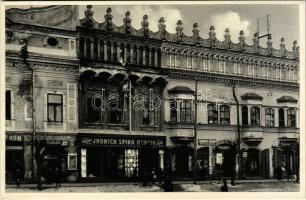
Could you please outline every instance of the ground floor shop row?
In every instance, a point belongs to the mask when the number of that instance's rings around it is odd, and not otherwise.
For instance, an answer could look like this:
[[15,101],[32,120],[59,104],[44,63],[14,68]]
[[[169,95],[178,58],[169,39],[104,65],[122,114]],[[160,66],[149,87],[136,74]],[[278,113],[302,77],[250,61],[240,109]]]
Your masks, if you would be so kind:
[[[119,135],[87,134],[80,134],[73,136],[65,136],[45,138],[45,145],[39,149],[40,160],[33,159],[31,137],[26,135],[8,134],[6,138],[6,182],[13,182],[19,175],[23,181],[31,181],[31,177],[35,176],[38,167],[42,175],[42,179],[46,182],[53,182],[55,171],[60,169],[61,177],[63,182],[96,182],[119,181],[140,181],[144,179],[150,179],[152,176],[152,172],[161,177],[165,168],[165,163],[170,163],[173,179],[182,180],[192,179],[194,156],[193,142],[181,142],[173,141],[172,144],[166,144],[167,138],[163,136]],[[282,167],[285,169],[285,174],[289,176],[298,174],[299,168],[299,146],[296,139],[280,138],[277,146],[271,146],[262,150],[258,145],[243,143],[238,151],[235,141],[211,139],[199,139],[197,153],[198,180],[202,180],[217,179],[224,176],[230,177],[239,175],[243,178],[272,178],[277,176]]]

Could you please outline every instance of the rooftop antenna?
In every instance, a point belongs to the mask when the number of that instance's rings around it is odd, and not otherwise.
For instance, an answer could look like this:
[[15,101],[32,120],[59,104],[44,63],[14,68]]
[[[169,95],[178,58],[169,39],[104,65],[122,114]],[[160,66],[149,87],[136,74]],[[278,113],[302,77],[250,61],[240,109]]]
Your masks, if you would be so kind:
[[271,14],[267,14],[267,15],[263,17],[257,18],[257,31],[258,39],[265,37],[267,37],[271,39],[272,37],[270,32],[271,30]]

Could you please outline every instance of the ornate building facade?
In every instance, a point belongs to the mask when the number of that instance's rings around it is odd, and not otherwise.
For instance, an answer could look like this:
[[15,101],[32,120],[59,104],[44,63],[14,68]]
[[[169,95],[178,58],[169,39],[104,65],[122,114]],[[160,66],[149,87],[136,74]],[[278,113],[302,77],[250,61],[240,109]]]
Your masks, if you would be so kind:
[[[7,181],[12,176],[14,169],[13,161],[17,158],[21,160],[25,177],[30,178],[35,165],[31,151],[33,135],[44,137],[45,144],[40,153],[42,158],[41,165],[42,169],[60,163],[66,181],[123,181],[144,179],[153,169],[165,169],[165,151],[170,153],[173,174],[175,179],[192,179],[194,148],[197,148],[197,159],[198,178],[205,180],[236,174],[239,178],[272,178],[283,165],[290,175],[297,174],[299,169],[299,54],[296,41],[291,52],[286,49],[282,37],[279,50],[272,47],[271,37],[267,41],[267,48],[259,47],[259,38],[255,33],[252,46],[246,43],[243,31],[240,32],[238,44],[232,43],[229,29],[224,32],[224,41],[217,41],[214,25],[210,27],[209,39],[200,38],[197,22],[193,26],[193,36],[184,35],[182,21],[177,21],[176,34],[167,33],[165,18],[160,18],[157,32],[152,32],[149,28],[148,15],[143,16],[142,28],[137,30],[131,26],[130,13],[126,11],[122,26],[114,25],[111,8],[107,8],[103,23],[96,22],[91,6],[87,6],[85,17],[79,20],[77,6],[51,6],[45,8],[24,10],[11,9],[6,12],[6,111],[7,115],[6,126],[7,143],[6,160]],[[21,49],[24,45],[26,40],[28,53],[26,57]],[[44,179],[49,179],[46,170],[42,170]],[[33,79],[34,90],[28,90]],[[55,13],[60,13],[58,17],[50,18]]]

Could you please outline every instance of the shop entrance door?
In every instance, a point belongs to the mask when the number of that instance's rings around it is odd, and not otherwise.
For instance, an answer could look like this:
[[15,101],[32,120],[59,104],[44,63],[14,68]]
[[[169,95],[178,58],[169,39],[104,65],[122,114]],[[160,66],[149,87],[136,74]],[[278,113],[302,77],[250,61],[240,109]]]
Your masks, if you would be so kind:
[[21,172],[21,180],[23,180],[24,176],[24,161],[23,150],[7,150],[6,153],[6,159],[5,163],[6,169],[5,167],[6,173],[6,182],[15,182],[17,167],[19,167]]
[[204,148],[200,148],[197,152],[198,152],[198,163],[199,179],[204,180],[208,179],[209,175],[209,148],[207,147],[202,147]]
[[260,156],[260,151],[256,149],[249,149],[247,152],[246,168],[246,176],[252,177],[261,175],[260,174],[260,164],[259,160]]
[[177,178],[184,178],[191,177],[192,169],[192,155],[191,148],[186,146],[181,146],[183,147],[178,147],[176,148],[175,157],[175,174]]

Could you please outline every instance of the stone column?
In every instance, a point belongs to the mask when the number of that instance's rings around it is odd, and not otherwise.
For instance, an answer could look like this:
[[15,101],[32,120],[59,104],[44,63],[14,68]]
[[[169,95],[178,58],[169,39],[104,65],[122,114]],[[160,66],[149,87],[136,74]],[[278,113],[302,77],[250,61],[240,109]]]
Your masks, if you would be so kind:
[[84,49],[83,54],[84,58],[87,58],[87,39],[85,38],[83,38],[84,40],[83,39],[84,43]]
[[130,46],[130,63],[134,64],[134,51],[132,46]]
[[155,49],[155,50],[154,54],[155,52],[154,59],[155,59],[154,64],[155,67],[158,67],[158,62],[157,64],[158,60],[158,49]]
[[90,54],[91,54],[90,58],[93,59],[94,59],[94,40],[92,39],[90,39]]
[[104,41],[104,61],[108,61],[107,58],[107,43],[108,42]]
[[100,60],[100,41],[98,38],[97,43],[97,59]]
[[147,65],[152,66],[152,53],[150,48],[149,51],[149,64]]
[[287,119],[287,114],[288,108],[283,108],[284,110],[284,124],[286,128],[288,126]]
[[139,65],[140,65],[140,50],[138,46],[137,47],[137,55],[136,64]]
[[251,123],[251,105],[247,105],[248,109],[248,124],[250,127]]
[[117,54],[117,61],[120,62],[120,45],[117,45],[117,50],[116,48]]
[[269,150],[269,178],[273,178],[274,169],[273,166],[273,150],[271,147]]
[[145,65],[146,65],[146,48],[143,48],[142,53],[143,57],[142,58],[142,64]]
[[279,127],[279,112],[278,108],[274,108],[273,111],[274,109],[274,125],[275,127]]
[[212,176],[213,174],[213,147],[211,146],[209,146],[209,176]]
[[110,43],[111,46],[110,47],[111,54],[110,52],[111,56],[110,57],[111,61],[110,59],[111,62],[115,60],[114,59],[113,55],[114,49],[113,43]]

